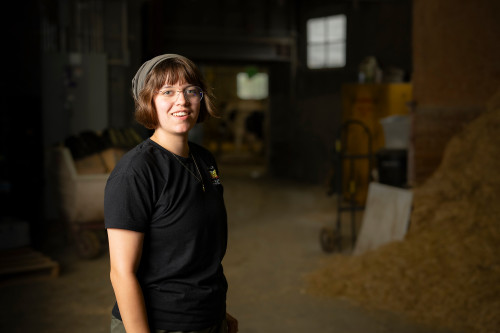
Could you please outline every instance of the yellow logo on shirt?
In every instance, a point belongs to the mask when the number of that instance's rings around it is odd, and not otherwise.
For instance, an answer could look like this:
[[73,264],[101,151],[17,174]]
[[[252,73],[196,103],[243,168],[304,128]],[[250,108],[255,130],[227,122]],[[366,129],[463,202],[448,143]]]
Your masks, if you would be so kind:
[[213,184],[215,185],[219,185],[221,184],[220,181],[218,174],[217,175],[217,170],[212,166],[210,166],[208,170]]

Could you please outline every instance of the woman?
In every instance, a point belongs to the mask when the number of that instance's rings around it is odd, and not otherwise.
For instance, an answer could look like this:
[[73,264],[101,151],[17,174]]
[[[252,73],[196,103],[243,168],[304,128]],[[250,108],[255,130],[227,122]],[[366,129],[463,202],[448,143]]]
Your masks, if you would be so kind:
[[226,312],[226,298],[227,284],[221,263],[226,250],[227,240],[227,218],[217,166],[213,156],[204,148],[188,141],[188,134],[195,124],[214,114],[213,98],[195,64],[187,58],[173,54],[166,54],[151,59],[142,65],[132,81],[132,90],[136,106],[135,119],[148,129],[154,129],[153,135],[123,156],[109,177],[105,192],[105,224],[108,234],[110,258],[110,276],[117,302],[112,311],[111,332],[141,333],[146,332],[174,332],[233,333],[238,331],[237,321]]

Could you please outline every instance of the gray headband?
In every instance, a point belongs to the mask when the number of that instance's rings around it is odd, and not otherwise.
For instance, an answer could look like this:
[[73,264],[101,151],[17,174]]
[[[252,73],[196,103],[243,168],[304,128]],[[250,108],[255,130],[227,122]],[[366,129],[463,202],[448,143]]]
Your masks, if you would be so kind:
[[132,92],[135,99],[138,100],[139,93],[144,86],[145,80],[147,76],[153,68],[164,60],[168,59],[177,58],[185,58],[177,54],[164,54],[155,57],[143,63],[132,80]]

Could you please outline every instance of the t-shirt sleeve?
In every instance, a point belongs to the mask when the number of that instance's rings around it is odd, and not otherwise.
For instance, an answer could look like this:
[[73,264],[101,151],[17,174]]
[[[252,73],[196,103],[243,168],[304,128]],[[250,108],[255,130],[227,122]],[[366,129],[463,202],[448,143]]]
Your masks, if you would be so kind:
[[123,174],[111,175],[107,182],[105,189],[104,204],[105,228],[113,228],[124,229],[141,232],[145,231],[151,218],[152,210],[152,202],[151,191],[146,181],[137,175]]

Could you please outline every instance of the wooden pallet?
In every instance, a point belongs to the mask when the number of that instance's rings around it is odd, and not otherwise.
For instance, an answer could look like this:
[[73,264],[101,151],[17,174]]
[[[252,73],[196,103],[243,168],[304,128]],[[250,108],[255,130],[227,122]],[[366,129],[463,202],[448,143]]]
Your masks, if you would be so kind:
[[4,250],[0,251],[0,283],[2,283],[39,278],[53,278],[59,276],[60,269],[59,264],[41,253],[30,248],[21,248],[17,249]]

